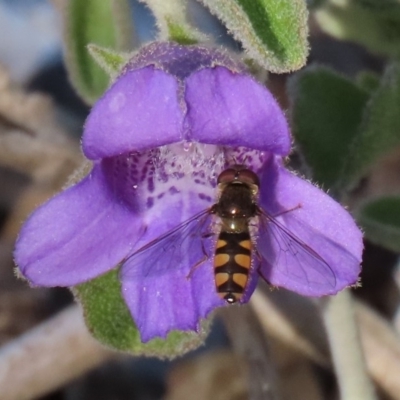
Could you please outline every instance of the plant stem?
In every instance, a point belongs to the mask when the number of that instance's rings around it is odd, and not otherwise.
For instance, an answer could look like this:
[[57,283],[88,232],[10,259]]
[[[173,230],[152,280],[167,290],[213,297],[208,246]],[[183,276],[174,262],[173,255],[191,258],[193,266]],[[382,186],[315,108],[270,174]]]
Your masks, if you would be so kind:
[[234,350],[246,363],[248,367],[249,400],[277,400],[279,397],[277,391],[276,382],[277,382],[275,369],[271,362],[270,356],[264,333],[256,316],[249,306],[236,307],[225,307],[220,314],[223,320],[232,344]]
[[335,296],[329,297],[323,307],[323,316],[327,330],[329,340],[334,364],[338,380],[341,400],[376,400],[377,398],[372,384],[367,373],[360,341],[354,316],[354,310],[353,301],[349,290],[345,290]]

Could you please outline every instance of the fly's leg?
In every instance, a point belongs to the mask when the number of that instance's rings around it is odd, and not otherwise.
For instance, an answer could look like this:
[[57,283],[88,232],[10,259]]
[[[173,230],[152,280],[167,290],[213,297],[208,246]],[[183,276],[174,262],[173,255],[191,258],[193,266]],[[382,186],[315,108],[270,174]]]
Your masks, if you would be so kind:
[[[202,241],[202,251],[204,255],[202,259],[192,266],[190,270],[188,275],[186,277],[187,280],[191,279],[191,278],[193,274],[199,266],[209,259],[209,255],[208,255],[204,245],[204,241]],[[202,239],[204,239],[213,236],[213,233],[208,233],[204,235],[203,234]]]
[[257,249],[254,249],[254,254],[252,262],[255,264],[253,268],[253,271],[257,272],[257,273],[270,287],[272,289],[274,288],[269,281],[263,274],[261,270],[262,258]]
[[300,203],[294,207],[291,208],[278,213],[270,216],[274,218],[275,218],[285,214],[289,212],[295,211],[296,210],[302,208],[302,204]]
[[191,279],[192,276],[196,269],[202,264],[206,261],[207,261],[208,258],[205,254],[204,257],[200,260],[194,265],[191,268],[188,275],[186,277],[187,280]]
[[[291,208],[278,213],[270,216],[270,217],[275,218],[285,214],[296,210],[302,208],[302,204],[300,203],[294,207]],[[251,227],[257,227],[258,225],[258,223],[256,222],[254,223],[250,222],[249,225]]]

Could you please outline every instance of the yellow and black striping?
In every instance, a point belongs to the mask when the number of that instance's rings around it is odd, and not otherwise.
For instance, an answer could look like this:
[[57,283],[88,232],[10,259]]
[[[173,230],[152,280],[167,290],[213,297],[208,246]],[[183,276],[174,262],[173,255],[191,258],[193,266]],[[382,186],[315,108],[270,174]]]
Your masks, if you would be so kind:
[[216,244],[216,249],[214,261],[215,282],[218,295],[230,303],[234,303],[240,300],[247,286],[249,272],[251,265],[251,256],[252,244],[248,230],[238,233],[234,233],[223,231],[220,234]]

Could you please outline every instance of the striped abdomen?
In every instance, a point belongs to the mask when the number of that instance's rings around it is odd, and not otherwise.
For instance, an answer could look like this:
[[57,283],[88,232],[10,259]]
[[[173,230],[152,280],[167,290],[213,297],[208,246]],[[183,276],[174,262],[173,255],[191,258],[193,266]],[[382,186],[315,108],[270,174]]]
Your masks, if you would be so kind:
[[251,265],[251,255],[252,245],[249,233],[247,229],[239,233],[234,233],[223,231],[222,230],[217,241],[214,263],[215,279],[216,288],[218,295],[229,303],[234,303],[240,300],[247,286],[249,272]]

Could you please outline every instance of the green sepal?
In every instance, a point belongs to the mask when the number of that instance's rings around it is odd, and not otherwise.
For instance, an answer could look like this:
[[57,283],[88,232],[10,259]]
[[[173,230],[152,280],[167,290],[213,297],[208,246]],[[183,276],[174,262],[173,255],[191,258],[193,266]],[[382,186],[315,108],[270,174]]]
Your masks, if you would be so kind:
[[129,53],[121,53],[105,48],[93,44],[89,44],[88,49],[89,53],[97,63],[112,79],[116,77],[120,72],[123,66],[128,62],[131,57]]
[[191,45],[203,41],[207,41],[207,37],[195,28],[188,22],[186,8],[187,10],[187,0],[139,0],[147,5],[155,17],[158,30],[157,40],[162,41],[173,41],[183,45]]
[[156,338],[146,343],[141,342],[139,332],[122,297],[117,268],[93,280],[75,287],[73,290],[82,305],[86,324],[89,330],[95,338],[108,347],[136,355],[156,356],[162,358],[172,358],[181,355],[202,345],[209,331],[210,324],[208,320],[202,321],[200,333],[192,332],[172,331],[168,334],[166,339]]
[[395,62],[388,66],[381,80],[378,88],[374,91],[369,100],[364,112],[363,120],[357,135],[353,140],[347,162],[344,170],[342,179],[345,184],[354,187],[357,183],[380,158],[398,146],[400,146],[400,120],[399,116],[400,104],[400,63]]
[[198,38],[194,33],[194,27],[192,33],[189,26],[185,24],[181,24],[177,23],[171,19],[167,19],[166,21],[168,29],[168,36],[169,40],[174,41],[182,45],[193,45],[198,43]]
[[223,22],[234,37],[243,44],[247,57],[252,58],[269,71],[277,73],[289,72],[300,68],[305,64],[309,49],[307,40],[308,32],[307,20],[308,16],[307,6],[304,0],[200,0]]
[[295,74],[288,82],[288,91],[291,102],[292,131],[300,151],[311,171],[311,177],[326,189],[331,188],[339,190],[338,186],[345,163],[348,156],[351,143],[358,131],[361,122],[364,109],[369,97],[367,92],[348,79],[325,67],[313,66]]
[[396,196],[388,196],[375,199],[363,204],[357,212],[356,217],[358,222],[364,229],[366,238],[372,242],[395,252],[400,252],[400,197]]
[[128,0],[105,0],[101,1],[95,0],[71,0],[66,3],[64,10],[65,40],[65,59],[71,81],[80,96],[89,104],[93,104],[107,88],[111,78],[91,57],[87,49],[88,44],[92,43],[103,47],[118,50],[126,50],[131,42],[131,21]]
[[352,41],[360,44],[372,51],[379,54],[390,55],[398,55],[400,43],[400,2],[391,0],[329,0],[324,3],[322,7],[315,12],[316,19],[323,31],[339,39]]

